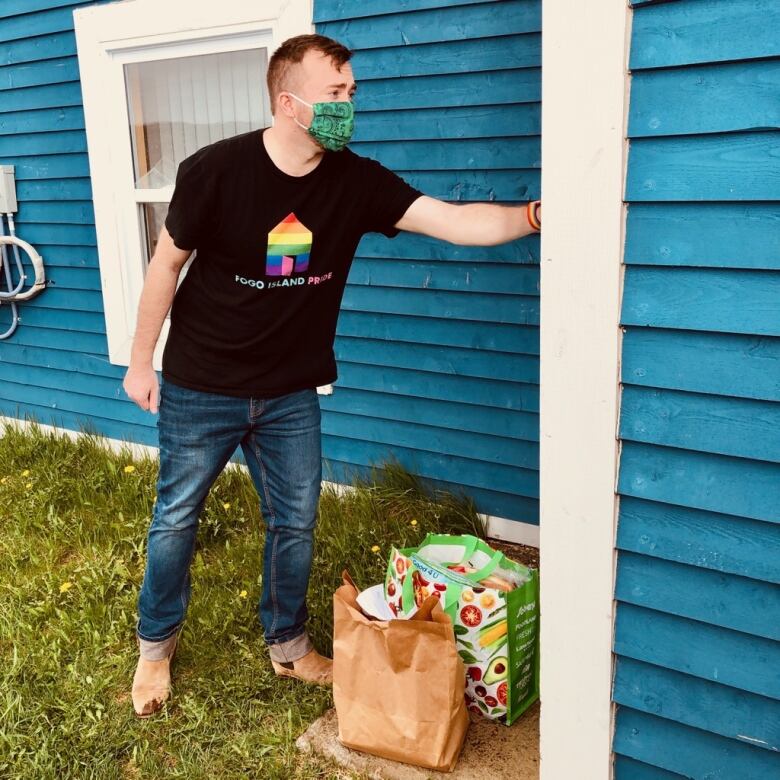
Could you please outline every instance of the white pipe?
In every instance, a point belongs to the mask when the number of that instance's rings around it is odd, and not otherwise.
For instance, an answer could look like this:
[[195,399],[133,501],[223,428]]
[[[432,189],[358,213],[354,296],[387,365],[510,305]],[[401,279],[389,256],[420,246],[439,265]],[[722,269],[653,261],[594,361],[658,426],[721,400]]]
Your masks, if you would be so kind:
[[[0,235],[0,246],[8,244],[14,246],[15,251],[18,252],[18,247],[27,252],[35,272],[35,279],[33,284],[27,291],[16,293],[10,296],[0,293],[0,300],[24,301],[32,298],[42,292],[46,285],[44,267],[42,258],[35,248],[27,242],[14,235]],[[9,224],[13,234],[13,224],[11,216],[7,215],[9,218]],[[26,279],[26,275],[22,275],[22,280]]]

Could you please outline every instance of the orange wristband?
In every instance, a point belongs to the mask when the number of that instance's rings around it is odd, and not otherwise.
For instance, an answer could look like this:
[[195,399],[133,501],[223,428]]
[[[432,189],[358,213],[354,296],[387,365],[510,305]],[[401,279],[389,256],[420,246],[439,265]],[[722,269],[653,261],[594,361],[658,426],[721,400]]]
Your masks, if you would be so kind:
[[541,224],[537,217],[537,208],[541,201],[537,200],[535,201],[528,201],[526,209],[527,221],[536,232],[541,231]]

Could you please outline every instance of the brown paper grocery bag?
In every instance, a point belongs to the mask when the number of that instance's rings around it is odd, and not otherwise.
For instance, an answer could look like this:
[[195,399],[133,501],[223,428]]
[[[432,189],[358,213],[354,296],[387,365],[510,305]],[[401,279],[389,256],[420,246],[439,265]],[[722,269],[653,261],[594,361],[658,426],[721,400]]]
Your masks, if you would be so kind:
[[344,583],[334,594],[333,694],[338,720],[338,739],[348,747],[394,760],[438,770],[451,771],[455,765],[463,744],[469,721],[464,699],[465,669],[457,651],[451,622],[433,595],[425,602],[414,619],[382,621],[365,617],[357,603],[358,590],[345,570],[343,577]]

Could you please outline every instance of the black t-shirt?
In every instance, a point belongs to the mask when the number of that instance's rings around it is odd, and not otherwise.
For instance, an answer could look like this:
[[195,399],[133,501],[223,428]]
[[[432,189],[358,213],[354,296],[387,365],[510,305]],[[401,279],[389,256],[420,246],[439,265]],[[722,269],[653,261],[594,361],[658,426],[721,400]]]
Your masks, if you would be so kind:
[[192,389],[241,397],[271,397],[328,384],[338,378],[333,346],[341,299],[357,244],[365,232],[380,232],[391,238],[400,232],[393,226],[422,193],[377,161],[358,155],[346,148],[338,152],[325,152],[316,168],[300,177],[285,174],[272,162],[262,141],[263,128],[236,135],[203,147],[180,163],[165,225],[178,248],[198,250],[172,303],[169,333],[162,358],[162,378]]

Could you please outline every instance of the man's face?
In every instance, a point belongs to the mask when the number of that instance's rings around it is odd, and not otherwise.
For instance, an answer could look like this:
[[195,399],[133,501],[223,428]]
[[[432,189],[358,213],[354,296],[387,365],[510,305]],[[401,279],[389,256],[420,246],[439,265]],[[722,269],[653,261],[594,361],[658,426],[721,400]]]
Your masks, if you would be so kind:
[[[304,56],[298,68],[297,88],[292,90],[296,95],[309,103],[352,100],[357,89],[350,62],[345,62],[339,70],[330,57],[316,50],[310,50]],[[291,101],[294,114],[300,123],[307,127],[311,124],[313,113],[312,108],[290,97],[286,97]]]

